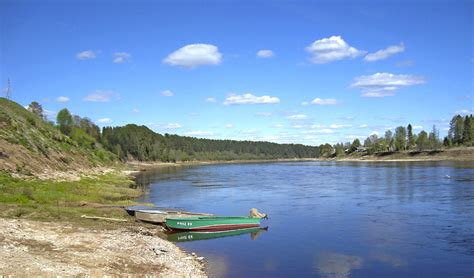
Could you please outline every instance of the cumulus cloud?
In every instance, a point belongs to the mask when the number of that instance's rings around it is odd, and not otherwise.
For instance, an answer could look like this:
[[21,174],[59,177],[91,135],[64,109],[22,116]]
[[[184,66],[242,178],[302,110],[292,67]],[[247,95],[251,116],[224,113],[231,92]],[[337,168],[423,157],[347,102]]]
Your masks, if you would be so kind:
[[227,105],[232,105],[251,104],[272,104],[279,103],[280,101],[278,97],[266,96],[256,96],[252,94],[248,93],[241,95],[232,94],[227,97],[222,104]]
[[174,95],[172,91],[168,90],[165,90],[160,93],[162,97],[163,96],[166,97],[170,97]]
[[315,98],[315,99],[311,101],[311,104],[320,105],[336,105],[338,100],[330,98],[323,99],[319,98]]
[[307,115],[301,114],[297,114],[293,115],[287,116],[287,119],[294,120],[305,120],[309,118]]
[[214,98],[210,97],[208,98],[206,98],[205,101],[210,103],[214,103],[218,101]]
[[226,124],[225,127],[228,128],[233,128],[234,127],[233,124]]
[[101,118],[96,121],[99,123],[110,123],[113,121],[109,118]]
[[316,133],[326,134],[330,134],[334,133],[334,130],[327,128],[323,129],[318,129],[313,131]]
[[120,99],[120,95],[119,94],[112,91],[108,91],[96,90],[94,93],[90,94],[83,99],[84,101],[93,102],[107,102]]
[[455,112],[455,114],[459,114],[464,115],[473,114],[474,112],[474,108],[469,108],[471,109],[462,109]]
[[374,53],[370,53],[365,56],[364,60],[368,62],[372,62],[385,59],[393,55],[403,52],[405,49],[405,47],[403,43],[399,44],[401,45],[393,45],[386,48],[378,51]]
[[87,51],[83,51],[76,54],[76,58],[80,60],[83,60],[92,59],[96,58],[97,54],[98,53],[91,50],[85,50]]
[[329,124],[329,128],[333,129],[337,129],[344,128],[352,127],[352,125],[344,124],[331,124],[330,126]]
[[178,123],[167,123],[169,124],[160,125],[160,128],[164,129],[168,129],[168,130],[172,129],[176,129],[183,128],[181,127],[183,126]]
[[272,50],[259,50],[256,55],[257,57],[262,58],[269,58],[274,56],[274,54]]
[[129,53],[123,52],[117,52],[115,53],[114,54],[114,58],[113,62],[118,64],[123,63],[124,63],[130,60],[131,56]]
[[211,131],[207,131],[199,130],[195,130],[197,131],[192,131],[184,133],[187,136],[195,136],[199,137],[204,136],[212,136],[215,134]]
[[65,103],[71,100],[67,97],[63,96],[58,96],[60,97],[56,98],[57,103],[58,102]]
[[361,89],[363,93],[362,96],[367,97],[382,97],[391,96],[395,95],[395,91],[401,88],[426,83],[424,77],[402,74],[380,73],[376,73],[368,76],[362,76],[355,78],[353,82],[349,87]]
[[315,41],[305,49],[308,52],[312,55],[311,60],[314,63],[318,64],[322,64],[344,59],[349,58],[354,58],[362,55],[366,53],[365,51],[360,51],[346,43],[340,36],[331,36],[331,37],[318,40]]
[[175,51],[167,56],[163,61],[165,63],[174,66],[178,66],[183,67],[192,68],[204,65],[216,65],[220,64],[222,59],[222,55],[216,46],[209,44],[191,44],[183,47]]

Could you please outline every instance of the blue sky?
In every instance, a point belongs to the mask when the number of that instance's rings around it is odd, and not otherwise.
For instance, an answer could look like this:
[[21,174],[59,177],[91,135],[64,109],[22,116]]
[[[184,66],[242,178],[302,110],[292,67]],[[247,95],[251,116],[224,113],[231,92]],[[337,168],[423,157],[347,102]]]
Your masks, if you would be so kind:
[[7,78],[11,79],[14,100],[25,105],[36,99],[55,117],[56,112],[66,107],[74,114],[88,117],[101,126],[108,125],[143,124],[158,132],[219,139],[256,140],[301,143],[313,145],[351,141],[356,137],[363,138],[374,132],[384,135],[384,130],[411,123],[417,132],[436,124],[444,136],[450,118],[456,113],[473,113],[473,68],[474,64],[473,1],[249,1],[0,1],[0,32],[1,40],[0,75],[1,87],[6,88]]

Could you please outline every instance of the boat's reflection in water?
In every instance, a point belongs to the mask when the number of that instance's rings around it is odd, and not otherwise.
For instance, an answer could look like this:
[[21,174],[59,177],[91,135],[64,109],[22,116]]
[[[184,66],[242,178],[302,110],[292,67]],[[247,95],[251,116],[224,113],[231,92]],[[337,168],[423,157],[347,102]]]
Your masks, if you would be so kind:
[[217,231],[213,231],[209,230],[209,231],[204,230],[196,231],[173,231],[167,234],[167,240],[174,242],[181,242],[203,240],[207,240],[219,238],[224,237],[237,236],[241,236],[245,234],[249,234],[251,239],[251,240],[255,240],[259,237],[261,233],[268,231],[268,227],[255,227],[253,228],[248,228],[229,230]]

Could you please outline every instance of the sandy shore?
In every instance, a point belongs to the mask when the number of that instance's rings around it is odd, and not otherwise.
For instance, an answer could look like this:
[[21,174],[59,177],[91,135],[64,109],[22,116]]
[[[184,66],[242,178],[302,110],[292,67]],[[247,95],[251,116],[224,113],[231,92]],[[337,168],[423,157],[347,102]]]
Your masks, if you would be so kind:
[[21,219],[1,219],[0,232],[0,276],[8,277],[9,275],[25,277],[90,276],[94,277],[115,276],[131,276],[166,277],[206,277],[203,268],[203,258],[187,254],[171,243],[159,237],[160,233],[159,227],[153,226],[147,227],[143,225],[112,228],[97,228],[98,224],[88,227],[65,223],[41,222]]

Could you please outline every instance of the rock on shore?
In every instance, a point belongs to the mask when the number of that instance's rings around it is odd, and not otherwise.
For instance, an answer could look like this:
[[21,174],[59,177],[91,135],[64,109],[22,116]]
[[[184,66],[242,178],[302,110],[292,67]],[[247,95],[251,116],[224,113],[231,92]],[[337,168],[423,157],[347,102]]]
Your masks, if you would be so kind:
[[86,227],[64,223],[42,222],[20,219],[0,219],[0,276],[14,275],[35,277],[66,276],[85,276],[102,277],[106,275],[116,275],[125,276],[146,275],[150,277],[206,277],[202,263],[193,256],[187,254],[171,243],[157,236],[152,228],[142,227],[97,228],[97,225]]

